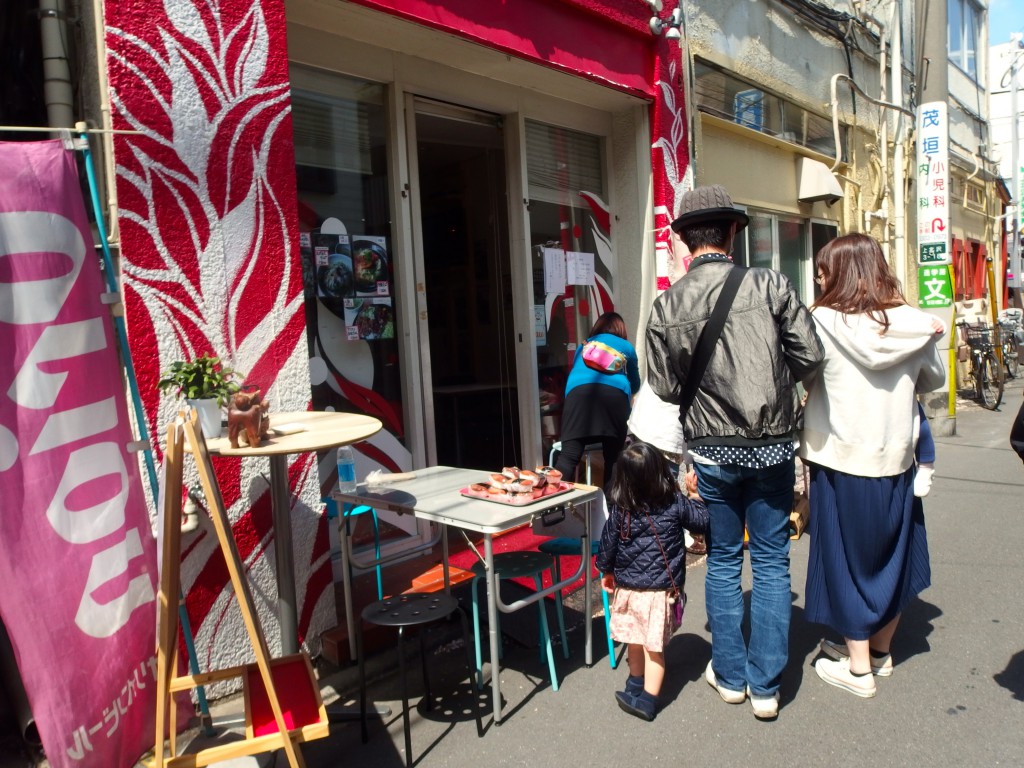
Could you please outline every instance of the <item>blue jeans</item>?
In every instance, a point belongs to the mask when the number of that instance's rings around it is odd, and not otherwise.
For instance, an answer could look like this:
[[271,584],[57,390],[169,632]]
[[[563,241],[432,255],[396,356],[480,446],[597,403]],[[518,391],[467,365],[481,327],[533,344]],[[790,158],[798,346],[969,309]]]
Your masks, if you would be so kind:
[[[712,665],[719,686],[739,692],[748,686],[754,695],[771,695],[777,691],[788,656],[788,641],[791,607],[789,560],[789,519],[793,504],[795,462],[791,459],[777,465],[760,469],[729,465],[710,465],[695,463],[699,492],[709,509],[710,527],[707,543],[706,610],[712,635]],[[742,628],[744,611],[741,577],[744,555],[743,549],[744,527],[748,533],[753,584],[752,588],[749,643],[745,642]]]

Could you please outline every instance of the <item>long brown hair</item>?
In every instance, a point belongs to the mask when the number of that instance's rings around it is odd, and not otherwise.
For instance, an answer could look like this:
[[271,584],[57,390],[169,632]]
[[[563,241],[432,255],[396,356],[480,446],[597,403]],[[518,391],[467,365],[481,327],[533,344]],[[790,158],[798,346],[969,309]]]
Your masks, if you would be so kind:
[[830,308],[844,314],[865,314],[880,323],[886,331],[890,327],[886,310],[906,303],[900,284],[885,260],[883,252],[875,239],[862,233],[853,233],[833,239],[818,252],[815,260],[817,272],[823,277],[822,293],[812,306]]

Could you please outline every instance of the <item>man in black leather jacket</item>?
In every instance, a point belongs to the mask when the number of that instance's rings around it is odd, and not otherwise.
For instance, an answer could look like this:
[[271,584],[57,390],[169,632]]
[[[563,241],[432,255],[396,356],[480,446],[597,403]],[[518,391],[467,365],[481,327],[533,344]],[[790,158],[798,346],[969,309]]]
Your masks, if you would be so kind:
[[[749,696],[756,718],[773,720],[778,714],[778,689],[787,658],[790,611],[789,516],[793,506],[795,438],[801,415],[796,382],[808,380],[822,363],[824,353],[808,311],[787,276],[768,268],[747,269],[689,409],[681,417],[685,439],[695,462],[699,492],[710,510],[706,588],[707,613],[712,634],[712,657],[704,677],[726,702],[740,704]],[[680,215],[671,225],[694,257],[687,273],[655,301],[647,328],[648,382],[662,399],[679,404],[700,336],[733,264],[730,255],[735,235],[749,223],[746,214],[734,207],[727,190],[716,185],[696,188],[683,196]],[[742,629],[744,611],[741,578],[745,529],[748,535],[753,580],[749,645],[744,639]]]

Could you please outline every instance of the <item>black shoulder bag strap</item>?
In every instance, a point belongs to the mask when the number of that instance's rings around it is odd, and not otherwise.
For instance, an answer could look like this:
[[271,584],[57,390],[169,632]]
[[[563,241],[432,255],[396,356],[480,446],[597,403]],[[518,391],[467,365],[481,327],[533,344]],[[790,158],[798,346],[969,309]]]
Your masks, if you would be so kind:
[[680,422],[682,423],[692,403],[724,326],[726,318],[736,296],[739,286],[747,272],[746,268],[733,266],[724,283],[710,317],[702,330],[694,353],[693,362],[686,379],[680,403]]

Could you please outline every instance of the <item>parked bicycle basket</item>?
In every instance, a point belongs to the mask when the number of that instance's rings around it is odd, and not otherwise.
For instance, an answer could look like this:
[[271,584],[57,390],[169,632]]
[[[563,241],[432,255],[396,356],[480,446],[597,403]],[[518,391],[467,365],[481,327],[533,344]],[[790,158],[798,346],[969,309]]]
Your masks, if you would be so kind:
[[991,346],[992,343],[991,328],[987,325],[981,323],[973,324],[966,323],[961,326],[963,330],[966,343],[973,348],[979,348]]

